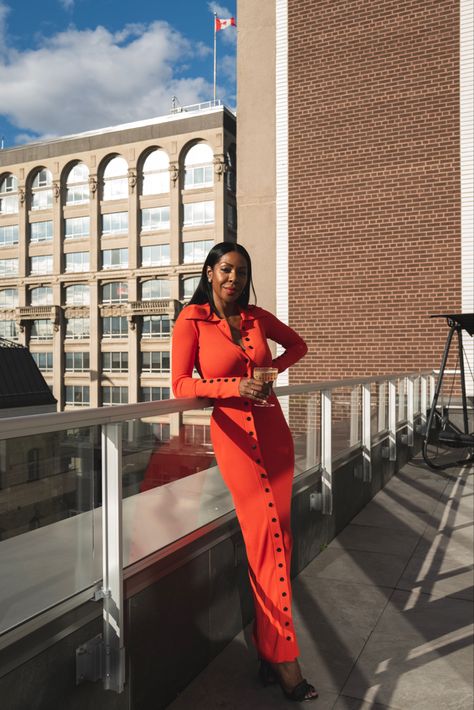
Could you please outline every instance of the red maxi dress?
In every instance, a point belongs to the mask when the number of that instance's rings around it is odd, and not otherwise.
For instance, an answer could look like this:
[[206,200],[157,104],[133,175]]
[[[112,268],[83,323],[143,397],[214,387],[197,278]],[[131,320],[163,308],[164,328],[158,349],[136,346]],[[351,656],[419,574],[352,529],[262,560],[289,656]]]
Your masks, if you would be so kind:
[[[290,571],[292,540],[290,524],[291,497],[294,467],[294,453],[292,437],[275,394],[270,397],[275,407],[259,407],[238,393],[241,378],[252,377],[253,366],[275,366],[281,372],[304,356],[307,350],[306,344],[294,331],[267,311],[253,305],[241,310],[241,337],[245,351],[233,341],[228,323],[212,312],[208,304],[186,306],[178,317],[173,331],[172,350],[172,384],[175,397],[207,397],[215,399],[211,422],[211,437],[219,469],[232,495],[245,543],[255,607],[254,640],[260,657],[275,663],[294,660],[299,654],[292,618]],[[266,340],[270,339],[284,346],[285,352],[274,360]],[[194,366],[202,378],[191,377]]]

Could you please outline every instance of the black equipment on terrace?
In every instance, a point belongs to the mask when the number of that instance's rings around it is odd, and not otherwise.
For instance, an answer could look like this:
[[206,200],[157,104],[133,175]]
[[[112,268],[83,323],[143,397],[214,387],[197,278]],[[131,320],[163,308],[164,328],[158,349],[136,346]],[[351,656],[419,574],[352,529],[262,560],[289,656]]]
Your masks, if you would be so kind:
[[[422,450],[424,460],[431,468],[442,470],[450,467],[468,464],[474,461],[474,392],[473,387],[474,379],[470,364],[463,347],[463,330],[472,338],[474,335],[474,313],[470,314],[446,314],[432,315],[433,318],[445,318],[449,328],[433,399],[428,415]],[[455,332],[457,336],[457,361],[447,406],[437,406],[446,371],[446,367],[451,346]],[[454,387],[454,377],[459,369],[460,378],[461,408],[456,409],[460,415],[456,421],[453,420],[455,410],[451,407],[451,403]],[[469,369],[471,395],[467,395],[465,363]],[[456,456],[445,455],[447,449],[457,449]]]

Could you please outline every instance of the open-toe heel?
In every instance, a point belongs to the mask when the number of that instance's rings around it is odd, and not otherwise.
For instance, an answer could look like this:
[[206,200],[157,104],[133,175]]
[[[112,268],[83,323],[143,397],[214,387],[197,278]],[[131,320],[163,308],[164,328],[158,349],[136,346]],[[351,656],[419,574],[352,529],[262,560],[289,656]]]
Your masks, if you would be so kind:
[[277,674],[270,663],[264,659],[260,658],[259,673],[258,671],[259,678],[263,686],[274,685],[278,683],[279,679]]
[[[300,702],[315,700],[318,696],[318,694],[313,686],[304,679],[293,688],[293,689],[289,691],[280,683],[280,685],[284,694],[288,699],[293,701]],[[308,697],[308,692],[310,694]]]

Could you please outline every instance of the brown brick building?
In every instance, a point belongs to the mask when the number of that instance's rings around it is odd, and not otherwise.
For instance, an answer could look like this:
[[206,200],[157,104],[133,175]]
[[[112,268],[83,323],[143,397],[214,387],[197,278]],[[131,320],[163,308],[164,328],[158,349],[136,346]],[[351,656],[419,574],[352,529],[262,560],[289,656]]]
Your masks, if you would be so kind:
[[[239,0],[238,86],[239,160],[237,194],[239,214],[239,241],[248,247],[256,260],[256,288],[260,304],[271,309],[298,330],[309,343],[309,355],[292,372],[294,382],[437,367],[446,333],[443,323],[428,319],[431,313],[474,311],[474,255],[472,225],[472,3],[458,0],[345,1],[279,0],[262,4],[257,15],[252,0]],[[472,369],[473,349],[469,342],[468,353]]]

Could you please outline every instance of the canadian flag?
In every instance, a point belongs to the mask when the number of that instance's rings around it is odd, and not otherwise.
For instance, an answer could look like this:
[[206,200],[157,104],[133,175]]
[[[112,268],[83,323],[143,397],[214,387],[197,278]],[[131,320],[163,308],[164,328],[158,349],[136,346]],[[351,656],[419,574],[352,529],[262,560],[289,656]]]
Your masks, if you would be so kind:
[[215,26],[216,32],[227,28],[231,26],[236,26],[235,18],[223,19],[221,19],[216,17],[215,20]]

